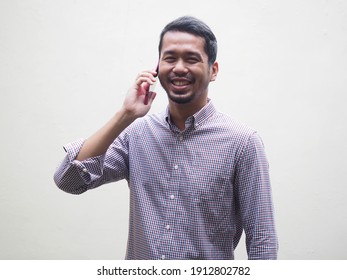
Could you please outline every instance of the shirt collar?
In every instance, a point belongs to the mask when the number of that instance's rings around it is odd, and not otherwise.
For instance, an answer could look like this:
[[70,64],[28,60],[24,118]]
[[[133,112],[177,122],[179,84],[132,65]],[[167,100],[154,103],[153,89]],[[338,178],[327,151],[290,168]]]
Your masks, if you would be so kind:
[[[209,98],[208,101],[206,105],[192,116],[187,119],[187,122],[193,122],[194,128],[195,129],[196,129],[216,112],[216,109],[213,103]],[[169,125],[171,129],[174,125],[171,121],[169,109],[169,106],[167,106],[165,114],[165,120]]]

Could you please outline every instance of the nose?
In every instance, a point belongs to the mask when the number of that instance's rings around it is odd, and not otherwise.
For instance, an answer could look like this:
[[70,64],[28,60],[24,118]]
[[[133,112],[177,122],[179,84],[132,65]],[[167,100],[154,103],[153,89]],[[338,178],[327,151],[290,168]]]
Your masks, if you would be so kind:
[[178,59],[176,62],[172,71],[176,74],[182,74],[187,73],[188,69],[187,69],[185,64],[183,60],[182,59]]

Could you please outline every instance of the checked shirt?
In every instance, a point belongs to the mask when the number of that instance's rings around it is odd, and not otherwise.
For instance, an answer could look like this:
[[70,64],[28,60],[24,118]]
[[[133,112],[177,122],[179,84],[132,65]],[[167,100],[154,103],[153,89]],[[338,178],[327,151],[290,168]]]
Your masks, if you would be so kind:
[[171,122],[168,108],[164,113],[148,115],[138,119],[122,132],[109,148],[106,154],[82,161],[75,160],[84,140],[79,140],[64,146],[67,154],[64,160],[56,171],[54,178],[58,187],[69,193],[79,194],[104,184],[124,179],[128,181],[130,193],[130,209],[129,232],[126,259],[234,259],[234,251],[244,230],[246,237],[246,246],[249,259],[277,259],[277,244],[268,164],[261,139],[256,131],[228,116],[217,111],[210,100],[207,105],[187,120],[185,130],[181,131]]

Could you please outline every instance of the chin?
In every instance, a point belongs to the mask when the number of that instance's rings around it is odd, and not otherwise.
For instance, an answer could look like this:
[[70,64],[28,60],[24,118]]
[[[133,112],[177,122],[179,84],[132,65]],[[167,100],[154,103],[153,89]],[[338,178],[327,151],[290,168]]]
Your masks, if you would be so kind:
[[168,96],[170,100],[178,104],[185,104],[189,103],[194,99],[194,95],[189,95],[191,94],[186,95],[182,94],[170,94],[169,92]]

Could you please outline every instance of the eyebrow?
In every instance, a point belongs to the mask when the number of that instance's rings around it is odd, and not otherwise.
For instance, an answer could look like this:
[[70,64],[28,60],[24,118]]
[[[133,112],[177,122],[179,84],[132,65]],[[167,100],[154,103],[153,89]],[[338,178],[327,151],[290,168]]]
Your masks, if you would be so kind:
[[[203,60],[203,59],[202,55],[198,52],[190,51],[186,52],[184,52],[184,55],[187,56],[195,56],[202,60]],[[170,50],[166,51],[165,50],[162,54],[163,56],[166,55],[174,55],[178,53],[178,52]]]

